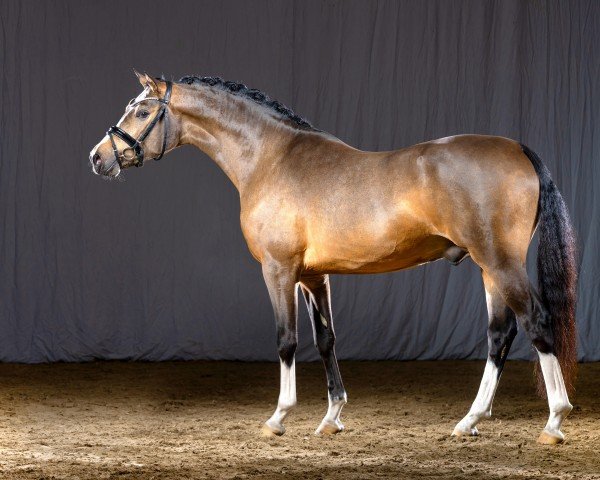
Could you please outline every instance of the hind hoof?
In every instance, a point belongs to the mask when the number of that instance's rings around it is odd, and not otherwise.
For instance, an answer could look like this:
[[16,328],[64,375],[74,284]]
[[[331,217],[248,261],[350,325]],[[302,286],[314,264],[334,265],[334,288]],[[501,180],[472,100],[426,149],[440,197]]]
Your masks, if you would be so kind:
[[460,427],[455,427],[452,433],[453,438],[454,437],[467,437],[469,436],[474,437],[479,436],[479,433],[476,427],[474,427],[469,430],[463,430],[458,428]]
[[343,431],[345,426],[339,421],[334,422],[323,420],[315,432],[316,435],[333,435]]
[[554,432],[549,432],[544,429],[540,435],[537,441],[538,443],[546,445],[554,445],[562,443],[564,440],[564,435],[560,431]]
[[285,427],[281,424],[277,424],[271,423],[267,421],[263,425],[261,429],[262,435],[266,437],[272,437],[281,436],[286,432]]

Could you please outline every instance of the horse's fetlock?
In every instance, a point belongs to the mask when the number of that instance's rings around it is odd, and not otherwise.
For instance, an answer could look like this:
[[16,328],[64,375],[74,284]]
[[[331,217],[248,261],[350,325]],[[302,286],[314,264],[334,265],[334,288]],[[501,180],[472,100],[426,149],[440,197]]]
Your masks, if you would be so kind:
[[572,411],[573,407],[571,403],[570,402],[566,402],[564,403],[560,403],[556,405],[553,405],[552,409],[552,413],[556,414],[557,415],[566,415],[570,413]]
[[478,422],[479,420],[484,419],[488,419],[492,416],[492,412],[491,409],[487,409],[489,410],[471,410],[466,417],[473,421],[474,424]]
[[347,396],[346,392],[343,392],[343,393],[339,395],[331,396],[331,402],[335,404],[340,404],[340,403],[345,405],[347,402]]

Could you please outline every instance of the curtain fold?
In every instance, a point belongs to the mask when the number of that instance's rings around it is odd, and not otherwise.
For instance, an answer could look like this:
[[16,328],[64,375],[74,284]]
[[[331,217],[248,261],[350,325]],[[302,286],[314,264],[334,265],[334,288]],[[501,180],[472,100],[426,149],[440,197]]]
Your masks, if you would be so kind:
[[[95,359],[209,359],[276,360],[274,320],[259,266],[250,256],[239,228],[239,198],[233,186],[209,158],[189,146],[176,150],[159,163],[125,173],[126,182],[105,182],[91,173],[87,155],[140,89],[131,68],[176,78],[187,74],[216,75],[245,83],[269,93],[324,130],[357,147],[370,150],[387,150],[458,133],[482,133],[506,136],[521,141],[537,152],[548,166],[569,207],[579,238],[580,274],[578,315],[580,360],[600,361],[600,164],[599,157],[600,71],[600,5],[594,1],[262,1],[182,1],[166,3],[152,0],[122,2],[2,0],[0,10],[0,360],[21,362],[80,361]],[[487,349],[485,299],[479,268],[468,259],[456,268],[440,261],[414,270],[379,276],[336,276],[331,279],[338,354],[341,359],[432,359],[485,357]],[[304,306],[299,306],[300,361],[318,359]],[[532,349],[520,332],[510,358],[531,358]],[[531,248],[529,262],[533,273],[535,249]]]

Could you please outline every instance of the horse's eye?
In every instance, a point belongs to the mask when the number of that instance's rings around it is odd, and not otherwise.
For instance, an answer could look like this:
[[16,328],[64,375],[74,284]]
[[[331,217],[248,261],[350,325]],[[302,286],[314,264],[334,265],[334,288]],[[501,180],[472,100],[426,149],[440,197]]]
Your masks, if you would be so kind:
[[137,118],[147,118],[149,114],[149,112],[145,110],[141,110],[137,112],[136,115]]

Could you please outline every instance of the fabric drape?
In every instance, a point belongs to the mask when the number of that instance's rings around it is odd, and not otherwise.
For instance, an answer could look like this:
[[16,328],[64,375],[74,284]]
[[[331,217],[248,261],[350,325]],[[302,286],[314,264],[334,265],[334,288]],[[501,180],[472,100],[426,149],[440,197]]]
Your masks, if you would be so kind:
[[[482,133],[506,136],[521,141],[537,152],[548,166],[569,207],[578,235],[581,267],[578,312],[580,360],[600,360],[600,131],[600,35],[600,3],[592,1],[235,1],[64,1],[2,0],[0,10],[0,360],[30,362],[105,359],[211,359],[276,360],[274,319],[259,265],[250,256],[239,228],[239,196],[226,177],[207,156],[189,146],[177,150],[156,164],[125,172],[126,182],[107,182],[92,174],[87,155],[140,89],[131,68],[176,79],[186,74],[217,75],[263,90],[318,126],[354,146],[369,150],[388,150],[458,133]],[[442,261],[405,272],[375,276],[332,276],[338,356],[342,359],[418,359],[485,358],[487,348],[485,298],[479,268],[469,259],[456,268]],[[305,307],[299,306],[300,360],[317,360]],[[531,358],[532,348],[520,332],[510,358]],[[535,248],[528,259],[533,273]]]

